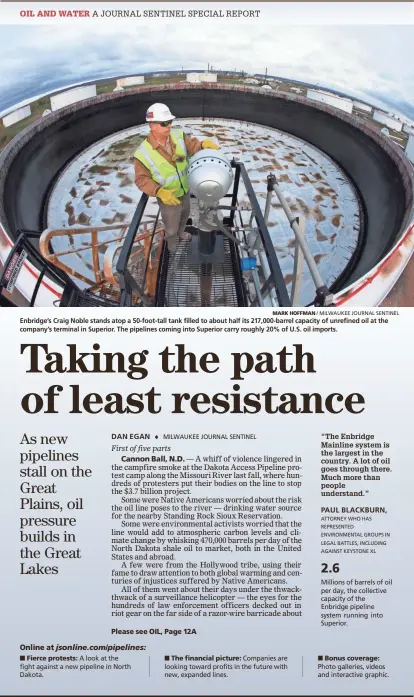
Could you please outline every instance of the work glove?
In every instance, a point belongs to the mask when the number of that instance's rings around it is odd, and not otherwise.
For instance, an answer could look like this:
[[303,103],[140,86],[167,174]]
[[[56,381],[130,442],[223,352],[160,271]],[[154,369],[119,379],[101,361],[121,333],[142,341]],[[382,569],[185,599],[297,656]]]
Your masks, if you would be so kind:
[[162,187],[157,191],[156,195],[164,204],[169,205],[178,205],[182,202],[174,195],[179,189],[173,190],[168,190]]
[[220,147],[215,143],[209,139],[206,139],[202,141],[202,147],[203,149],[207,149],[220,150]]

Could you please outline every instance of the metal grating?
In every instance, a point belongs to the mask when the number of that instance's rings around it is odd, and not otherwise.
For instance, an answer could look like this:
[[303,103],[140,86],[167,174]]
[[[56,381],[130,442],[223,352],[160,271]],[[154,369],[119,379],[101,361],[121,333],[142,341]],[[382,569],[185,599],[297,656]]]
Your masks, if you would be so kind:
[[60,305],[68,307],[116,307],[119,303],[109,299],[100,297],[87,291],[76,290],[72,290],[66,302],[64,299],[64,305],[61,301]]
[[162,255],[156,295],[156,305],[172,307],[221,307],[242,306],[246,305],[244,288],[240,270],[238,254],[233,248],[234,244],[224,237],[224,262],[217,264],[189,264],[191,242],[179,241],[176,253],[172,256],[165,245]]
[[[148,253],[143,246],[137,250],[133,247],[130,257],[128,261],[127,267],[133,277],[136,281],[150,297],[154,297],[156,282],[156,277],[158,270],[158,266],[160,250],[160,243],[162,245],[163,235],[156,235]],[[118,279],[118,273],[114,276]]]

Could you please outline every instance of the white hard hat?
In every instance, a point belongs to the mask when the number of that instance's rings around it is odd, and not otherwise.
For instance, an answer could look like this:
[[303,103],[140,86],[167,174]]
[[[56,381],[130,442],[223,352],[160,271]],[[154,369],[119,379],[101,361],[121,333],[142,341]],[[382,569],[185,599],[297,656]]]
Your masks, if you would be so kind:
[[146,113],[146,122],[160,122],[172,120],[176,117],[170,113],[169,108],[165,104],[159,103],[155,103],[149,107]]

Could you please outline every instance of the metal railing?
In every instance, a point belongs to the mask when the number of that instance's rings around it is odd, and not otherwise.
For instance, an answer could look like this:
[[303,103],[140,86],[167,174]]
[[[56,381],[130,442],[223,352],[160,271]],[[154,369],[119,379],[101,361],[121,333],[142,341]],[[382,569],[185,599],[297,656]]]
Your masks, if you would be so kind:
[[[232,196],[229,223],[233,231],[238,229],[239,243],[245,252],[244,267],[251,275],[255,298],[251,300],[252,305],[265,306],[269,297],[271,304],[278,306],[299,305],[300,292],[304,263],[306,263],[315,286],[316,294],[312,306],[333,306],[333,295],[322,279],[305,237],[305,218],[293,214],[279,186],[275,175],[271,172],[267,178],[267,193],[264,212],[262,212],[243,163],[233,161],[231,166],[235,168],[235,182]],[[295,252],[291,293],[289,297],[286,283],[279,264],[275,247],[268,230],[268,219],[273,191],[277,196],[295,236]],[[250,203],[250,217],[248,225],[244,224],[241,211],[237,204],[238,190],[241,177]],[[240,217],[240,225],[237,229],[235,221],[236,210]],[[257,258],[260,263],[259,267],[255,264]],[[245,238],[240,240],[240,233]]]
[[17,230],[17,237],[3,266],[0,273],[0,294],[4,300],[0,304],[9,305],[8,299],[4,292],[12,293],[16,286],[18,278],[23,266],[28,262],[33,264],[37,269],[38,273],[34,287],[28,303],[30,307],[34,307],[42,282],[47,278],[62,288],[62,290],[67,280],[54,266],[44,259],[34,243],[32,242],[38,242],[42,233],[37,231],[25,230]]
[[[303,217],[295,216],[290,209],[278,185],[274,173],[268,176],[267,195],[264,213],[261,209],[244,164],[233,160],[230,164],[235,171],[233,191],[224,198],[231,198],[230,206],[217,205],[205,210],[205,219],[211,210],[215,214],[213,221],[206,229],[218,230],[238,246],[241,253],[241,269],[245,274],[245,281],[250,275],[254,291],[245,295],[248,299],[248,305],[264,306],[268,304],[285,307],[299,304],[300,289],[304,263],[308,266],[316,291],[313,306],[333,306],[333,296],[323,281],[305,238],[305,222]],[[150,241],[146,264],[141,281],[132,275],[128,268],[130,256],[145,209],[149,197],[143,194],[126,235],[116,266],[121,294],[120,306],[131,306],[134,293],[144,306],[154,306],[154,300],[145,291],[148,265],[157,225],[158,215],[155,222]],[[272,192],[276,193],[295,236],[295,253],[292,288],[290,296],[279,262],[276,251],[267,226]],[[250,220],[248,225],[244,225],[238,201],[240,182],[243,183],[249,201]],[[226,210],[230,212],[227,218],[219,219],[218,210]],[[236,221],[236,212],[240,217],[240,226]],[[256,254],[260,262],[259,269],[256,264]]]
[[[242,287],[243,305],[258,306],[272,305],[284,307],[298,304],[304,262],[308,266],[316,291],[313,306],[333,306],[333,296],[323,281],[304,235],[304,218],[293,215],[280,189],[274,173],[267,176],[267,196],[263,213],[244,165],[233,160],[231,164],[235,172],[233,190],[225,198],[232,200],[229,206],[218,205],[210,207],[214,214],[211,229],[221,231],[239,251],[237,255],[237,269],[233,269],[236,285]],[[128,307],[135,305],[149,307],[157,305],[156,290],[160,272],[160,261],[164,248],[164,230],[158,226],[159,210],[151,231],[145,222],[145,232],[140,235],[140,228],[148,199],[147,194],[142,194],[129,227],[121,226],[117,250],[119,254],[116,264],[116,279],[112,268],[116,254],[112,254],[110,279],[97,265],[94,281],[89,280],[89,288],[84,292],[74,283],[68,274],[69,267],[59,258],[79,249],[54,254],[48,253],[45,259],[37,248],[42,234],[44,251],[48,246],[51,234],[24,230],[19,230],[18,235],[0,276],[0,289],[12,290],[25,259],[31,260],[39,271],[29,305],[34,307],[41,284],[46,275],[63,289],[59,305],[79,306],[92,304],[95,296],[97,305]],[[267,227],[272,194],[277,196],[295,236],[295,253],[292,288],[290,296],[279,262],[276,250]],[[239,186],[242,181],[249,203],[250,221],[244,225],[242,213],[245,208],[240,207],[238,202]],[[94,228],[90,247],[96,250],[98,228]],[[219,209],[228,211],[228,217],[222,219],[218,214]],[[240,225],[236,219],[236,213],[240,219]],[[58,268],[50,262],[58,262]]]
[[297,305],[299,300],[303,269],[303,262],[306,262],[316,289],[316,295],[313,305],[321,307],[333,306],[333,294],[329,291],[320,274],[316,263],[305,238],[305,221],[303,216],[297,216],[293,214],[279,186],[275,175],[272,173],[267,176],[267,193],[264,217],[266,224],[269,215],[272,192],[276,193],[278,199],[293,231],[295,236],[295,252],[293,276],[291,299],[293,305]]
[[[107,248],[122,241],[127,231],[127,225],[118,224],[107,226],[86,226],[44,230],[39,239],[39,247],[42,257],[64,272],[68,276],[76,279],[87,286],[98,285],[103,282],[108,274],[105,265],[105,256],[102,263],[100,252],[101,247]],[[79,272],[76,267],[80,256],[84,256],[90,252],[91,263],[87,268],[91,272],[89,277]],[[73,241],[73,246],[70,244],[57,251],[58,241],[62,238],[68,238]],[[106,237],[110,231],[114,236],[109,240],[100,237],[100,233],[104,233]]]
[[[163,239],[163,231],[157,229],[159,217],[159,209],[154,222],[152,232],[148,235],[145,256],[145,264],[141,278],[134,276],[128,267],[131,257],[132,250],[138,234],[144,212],[149,198],[147,194],[142,194],[132,220],[125,237],[116,265],[120,290],[120,307],[132,306],[134,295],[138,298],[141,304],[148,307],[154,305],[155,284],[150,283],[151,272],[154,268],[157,274]],[[155,247],[156,251],[154,256]]]
[[230,223],[234,227],[239,182],[241,176],[251,207],[250,225],[255,219],[257,227],[256,230],[261,242],[263,251],[267,262],[268,275],[261,287],[258,275],[253,268],[253,282],[257,290],[258,305],[261,305],[263,300],[269,294],[271,289],[274,290],[279,306],[290,306],[291,302],[287,290],[285,282],[276,253],[275,248],[269,233],[266,221],[255,194],[244,164],[233,160],[231,165],[236,169],[235,182],[232,199],[232,210],[230,216]]

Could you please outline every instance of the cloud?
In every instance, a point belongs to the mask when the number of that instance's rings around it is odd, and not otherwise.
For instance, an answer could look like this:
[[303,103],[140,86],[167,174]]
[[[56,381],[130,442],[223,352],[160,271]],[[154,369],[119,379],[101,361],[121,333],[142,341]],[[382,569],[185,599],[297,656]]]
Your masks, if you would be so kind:
[[2,69],[0,79],[0,109],[41,92],[41,85],[46,90],[79,81],[123,74],[138,74],[152,70],[206,69],[209,62],[217,69],[242,69],[246,71],[272,74],[315,83],[361,97],[365,94],[393,103],[408,104],[414,101],[414,54],[411,26],[279,26],[275,10],[272,21],[255,20],[247,23],[208,20],[201,22],[165,22],[161,32],[159,23],[118,22],[112,21],[66,25],[64,31],[57,32],[55,25],[44,25],[0,27],[0,44],[2,48]]

